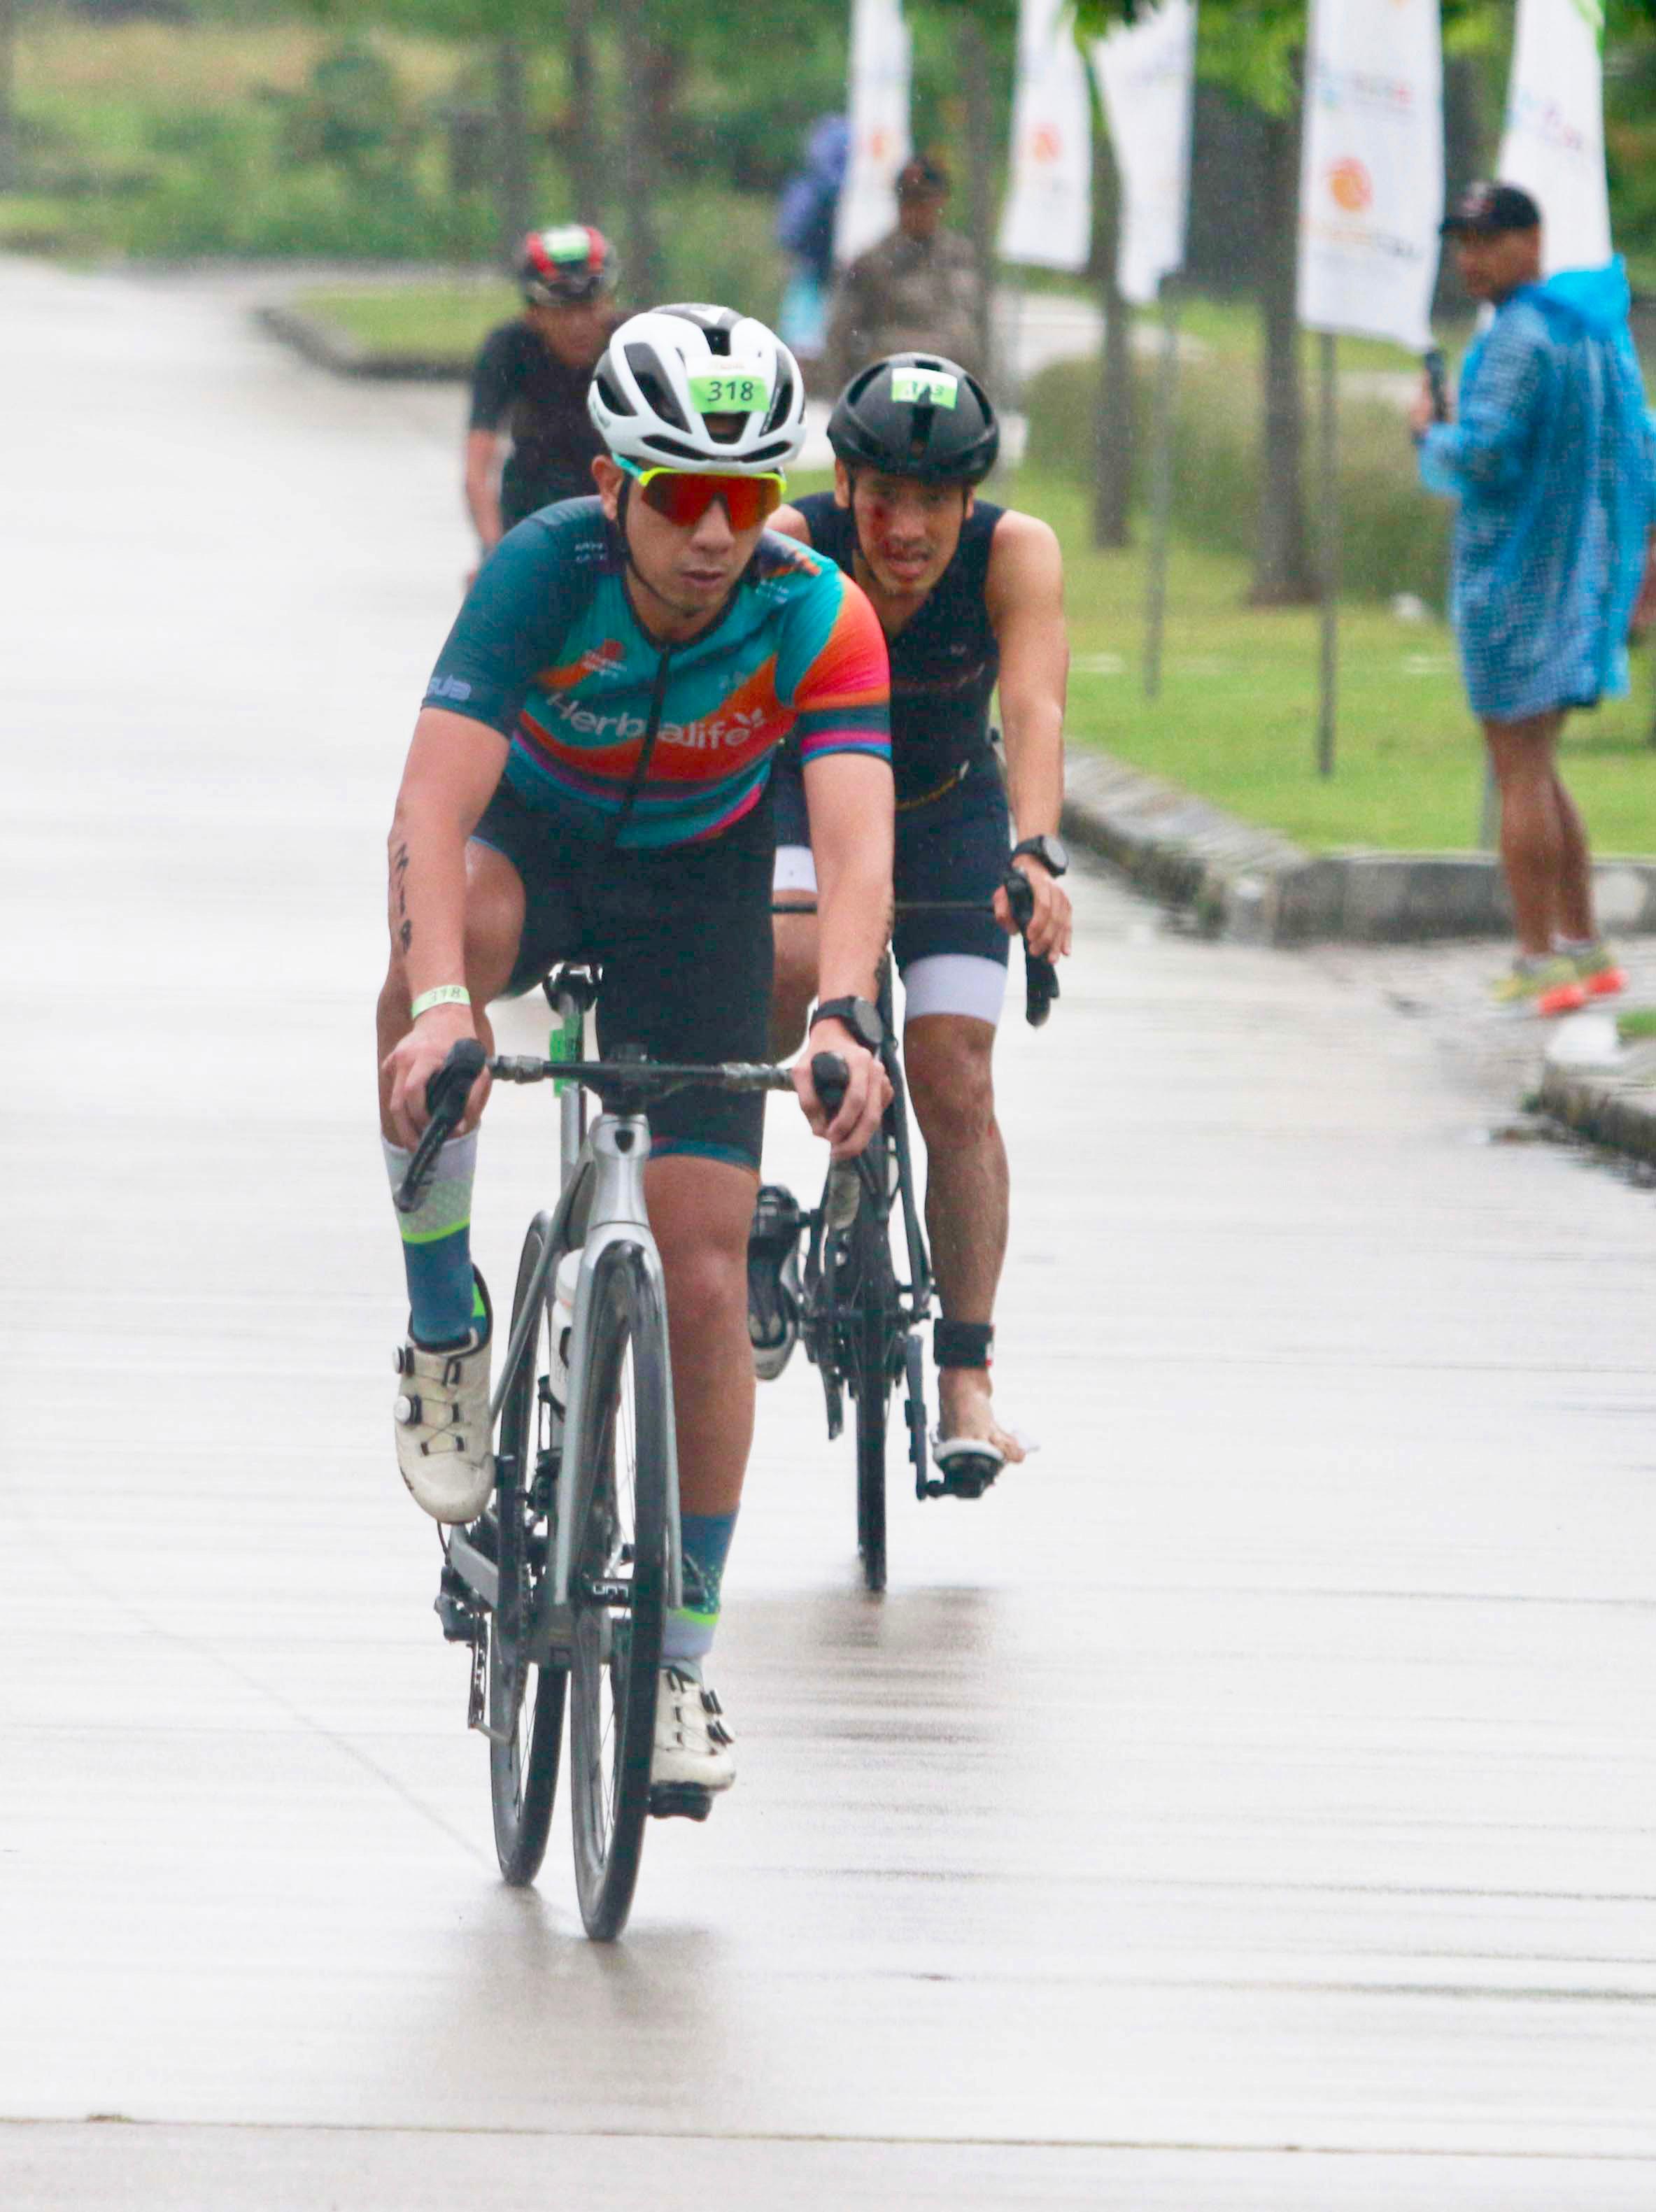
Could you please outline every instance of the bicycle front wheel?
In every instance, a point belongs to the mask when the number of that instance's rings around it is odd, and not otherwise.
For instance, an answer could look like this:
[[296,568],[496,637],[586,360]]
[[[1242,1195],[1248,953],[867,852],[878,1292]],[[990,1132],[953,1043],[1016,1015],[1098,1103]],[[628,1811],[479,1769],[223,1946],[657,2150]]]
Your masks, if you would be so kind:
[[551,1325],[551,1272],[539,1267],[553,1232],[550,1217],[542,1213],[532,1223],[523,1249],[513,1311],[513,1331],[532,1293],[539,1310],[503,1399],[496,1441],[497,1463],[503,1470],[497,1486],[496,1534],[497,1600],[488,1625],[488,1702],[491,1806],[498,1862],[505,1881],[516,1886],[533,1882],[544,1858],[557,1790],[568,1676],[564,1666],[536,1666],[528,1656],[535,1595],[546,1565],[556,1444],[553,1407],[546,1385]]
[[897,1286],[891,1257],[888,1218],[876,1208],[866,1189],[852,1232],[855,1245],[856,1313],[853,1323],[854,1339],[858,1546],[866,1589],[872,1594],[882,1593],[886,1584],[886,1460],[889,1401],[898,1343]]
[[578,1466],[584,1470],[585,1503],[574,1544],[570,1595],[573,1610],[570,1745],[575,1867],[582,1919],[588,1936],[605,1942],[619,1935],[631,1906],[648,1813],[657,1691],[668,1579],[667,1472],[672,1416],[665,1312],[638,1246],[620,1246],[606,1255],[594,1284]]

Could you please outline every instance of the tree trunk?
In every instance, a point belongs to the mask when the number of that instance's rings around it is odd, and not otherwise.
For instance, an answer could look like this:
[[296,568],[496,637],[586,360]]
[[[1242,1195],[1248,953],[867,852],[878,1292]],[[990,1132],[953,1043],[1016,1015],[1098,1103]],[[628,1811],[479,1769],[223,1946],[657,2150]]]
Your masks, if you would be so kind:
[[625,278],[630,298],[641,306],[660,301],[664,297],[664,264],[656,213],[660,182],[664,79],[671,75],[671,61],[648,35],[647,0],[614,0],[612,10],[620,32],[624,109],[635,118],[635,126],[622,131],[618,165],[626,252]]
[[1116,284],[1120,202],[1118,175],[1107,137],[1101,131],[1097,137],[1095,261],[1099,270],[1099,297],[1105,324],[1103,357],[1094,416],[1094,495],[1093,514],[1093,544],[1100,549],[1121,549],[1129,544],[1135,422],[1130,317]]
[[592,31],[592,0],[568,0],[566,14],[569,114],[565,144],[566,162],[576,219],[604,226],[608,204],[600,93]]
[[1251,605],[1281,605],[1311,602],[1317,594],[1307,550],[1302,486],[1303,407],[1296,304],[1300,107],[1297,100],[1288,116],[1266,118],[1266,224],[1260,283],[1263,349],[1262,470],[1254,577],[1248,596]]
[[15,49],[18,22],[18,0],[0,0],[0,191],[15,190],[21,181],[15,110]]
[[993,390],[999,374],[993,313],[995,255],[993,187],[995,147],[994,66],[989,41],[975,14],[963,13],[957,29],[958,71],[963,95],[968,170],[967,225],[982,277],[978,319],[979,356]]
[[524,53],[521,43],[516,38],[502,37],[495,45],[495,152],[496,204],[502,260],[510,269],[523,237],[533,225],[534,219]]

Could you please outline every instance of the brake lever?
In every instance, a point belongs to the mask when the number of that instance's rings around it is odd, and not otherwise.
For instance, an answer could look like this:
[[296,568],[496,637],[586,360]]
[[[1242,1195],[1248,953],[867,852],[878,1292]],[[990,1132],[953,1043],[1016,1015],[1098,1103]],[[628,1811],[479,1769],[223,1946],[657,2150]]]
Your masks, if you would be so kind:
[[426,1100],[429,1119],[404,1177],[393,1197],[397,1211],[405,1214],[414,1211],[433,1176],[438,1152],[461,1122],[470,1093],[486,1062],[482,1045],[474,1038],[462,1038],[452,1047],[442,1065],[427,1082]]
[[1009,869],[1003,884],[1013,920],[1024,942],[1026,957],[1026,1014],[1027,1024],[1034,1028],[1044,1025],[1061,993],[1056,966],[1050,959],[1030,950],[1026,933],[1034,915],[1034,893],[1032,885],[1020,869]]

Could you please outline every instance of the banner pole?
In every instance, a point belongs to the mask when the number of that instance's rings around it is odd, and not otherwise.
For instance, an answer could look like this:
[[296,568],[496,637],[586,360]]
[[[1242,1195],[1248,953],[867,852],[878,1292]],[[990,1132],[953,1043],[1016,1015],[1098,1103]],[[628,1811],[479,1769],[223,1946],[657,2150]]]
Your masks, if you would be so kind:
[[1337,392],[1337,339],[1332,332],[1324,331],[1319,337],[1321,527],[1319,532],[1321,623],[1319,705],[1317,750],[1318,774],[1331,777],[1335,764],[1337,689],[1337,601],[1340,565]]
[[1155,440],[1153,469],[1151,526],[1147,585],[1146,634],[1143,684],[1145,697],[1154,700],[1160,695],[1166,594],[1166,574],[1172,499],[1172,459],[1178,343],[1178,306],[1175,277],[1170,273],[1161,278],[1160,297],[1162,316],[1161,346],[1157,383]]

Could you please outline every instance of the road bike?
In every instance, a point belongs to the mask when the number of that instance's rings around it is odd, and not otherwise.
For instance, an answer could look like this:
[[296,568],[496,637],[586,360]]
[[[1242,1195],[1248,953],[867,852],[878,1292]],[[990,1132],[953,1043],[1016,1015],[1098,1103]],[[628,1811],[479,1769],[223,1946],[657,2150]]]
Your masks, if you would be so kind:
[[[906,1091],[895,1035],[890,958],[879,975],[877,1003],[886,1035],[880,1052],[892,1091],[877,1133],[859,1158],[831,1165],[819,1206],[799,1217],[803,1248],[799,1338],[822,1381],[830,1439],[843,1432],[847,1395],[855,1407],[856,1529],[864,1587],[878,1595],[886,1583],[886,1455],[892,1395],[900,1382],[916,1498],[981,1497],[999,1471],[982,1457],[934,1469],[929,1451],[922,1328],[930,1315],[935,1288],[916,1184]],[[1026,1015],[1032,1027],[1044,1024],[1059,993],[1054,964],[1028,950],[1026,935]],[[1033,913],[1033,891],[1021,871],[1011,869],[1004,883],[1015,926],[1026,933]],[[981,900],[902,902],[898,914],[979,913]],[[892,1212],[896,1212],[906,1275],[899,1275],[892,1254]],[[778,905],[777,913],[810,911],[795,902]]]
[[[495,1498],[479,1522],[447,1531],[436,1608],[445,1636],[471,1649],[467,1723],[488,1738],[494,1833],[501,1871],[509,1884],[532,1883],[544,1860],[558,1781],[567,1704],[574,1865],[583,1926],[594,1940],[613,1940],[626,1923],[649,1814],[707,1818],[710,1796],[698,1786],[654,1784],[651,1771],[662,1634],[667,1613],[683,1601],[677,1467],[665,1285],[643,1198],[648,1102],[689,1085],[765,1091],[793,1089],[788,1070],[764,1064],[664,1065],[624,1048],[608,1060],[581,1059],[585,1017],[600,988],[598,971],[583,963],[563,967],[544,986],[557,1018],[549,1057],[497,1055],[485,1063],[496,1082],[556,1084],[560,1097],[561,1193],[554,1208],[534,1215],[522,1246],[508,1345],[494,1392]],[[458,1043],[427,1089],[430,1119],[396,1197],[404,1211],[414,1206],[485,1061],[480,1044]],[[819,1083],[844,1082],[843,1062],[823,1054],[813,1064]],[[606,1109],[588,1124],[589,1091]]]

